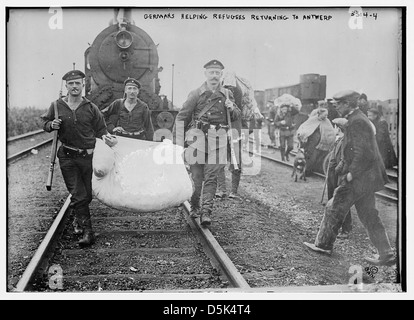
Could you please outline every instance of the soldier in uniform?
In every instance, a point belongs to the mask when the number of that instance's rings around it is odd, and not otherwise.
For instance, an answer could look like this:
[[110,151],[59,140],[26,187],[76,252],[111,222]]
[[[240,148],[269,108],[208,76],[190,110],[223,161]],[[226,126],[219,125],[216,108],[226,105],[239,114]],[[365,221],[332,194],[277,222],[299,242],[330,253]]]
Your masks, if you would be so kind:
[[118,99],[114,101],[106,108],[102,112],[105,118],[109,132],[121,136],[137,139],[153,141],[154,131],[149,109],[147,104],[138,98],[139,91],[141,87],[139,81],[133,78],[129,78],[124,81],[124,90],[126,98]]
[[[76,234],[83,234],[83,237],[78,242],[80,246],[87,246],[92,244],[95,238],[92,229],[89,205],[92,200],[92,161],[96,138],[103,138],[107,145],[112,147],[117,143],[116,138],[108,135],[104,119],[98,107],[82,96],[85,74],[78,70],[73,70],[65,74],[62,79],[66,81],[66,87],[68,91],[68,95],[51,104],[47,112],[41,116],[44,131],[51,132],[58,129],[58,138],[62,143],[57,153],[62,174],[67,188],[71,195],[70,210],[73,210],[75,214],[74,226]],[[55,102],[59,119],[55,119]]]
[[[191,199],[192,211],[191,217],[196,218],[200,215],[201,226],[210,226],[214,198],[217,186],[217,174],[227,163],[227,131],[228,127],[227,108],[230,112],[230,121],[234,122],[241,116],[240,111],[235,104],[232,92],[222,87],[221,82],[224,66],[219,60],[211,60],[204,65],[206,81],[198,88],[190,92],[182,108],[177,115],[174,130],[174,142],[184,146],[184,132],[187,147],[185,151],[185,158],[190,167],[191,175],[196,187]],[[202,208],[200,202],[202,189]]]
[[351,207],[355,205],[358,216],[367,231],[371,241],[378,251],[378,257],[364,259],[370,263],[376,265],[391,265],[395,263],[395,258],[386,231],[375,207],[375,192],[383,189],[384,185],[388,180],[375,138],[374,131],[368,119],[358,107],[357,102],[360,95],[356,91],[348,90],[337,93],[333,98],[337,101],[337,111],[348,120],[342,144],[343,159],[346,165],[338,169],[338,185],[334,191],[333,197],[328,201],[320,227],[314,243],[303,243],[308,247],[317,252],[331,254],[339,229]]

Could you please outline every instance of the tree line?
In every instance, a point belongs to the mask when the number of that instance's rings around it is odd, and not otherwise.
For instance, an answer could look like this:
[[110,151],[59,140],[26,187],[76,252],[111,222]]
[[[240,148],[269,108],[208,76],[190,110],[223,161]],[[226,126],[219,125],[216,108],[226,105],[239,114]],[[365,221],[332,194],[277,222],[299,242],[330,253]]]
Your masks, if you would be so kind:
[[12,107],[7,109],[7,125],[6,123],[7,131],[7,137],[10,137],[18,135],[37,130],[42,129],[42,123],[39,117],[48,110],[44,109],[40,109],[33,107],[26,107],[22,108]]

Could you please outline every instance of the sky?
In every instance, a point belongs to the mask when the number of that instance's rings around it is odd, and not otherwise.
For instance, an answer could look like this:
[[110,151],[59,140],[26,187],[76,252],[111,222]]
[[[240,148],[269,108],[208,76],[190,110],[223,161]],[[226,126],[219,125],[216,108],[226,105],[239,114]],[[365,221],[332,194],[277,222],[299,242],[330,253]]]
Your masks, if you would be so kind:
[[[395,8],[361,8],[366,15],[357,20],[351,16],[349,7],[321,8],[230,7],[216,8],[134,8],[132,10],[132,18],[137,26],[145,31],[158,46],[159,64],[164,69],[159,75],[161,82],[161,92],[171,99],[172,92],[175,106],[181,107],[190,91],[200,86],[204,80],[203,65],[211,59],[219,59],[225,66],[227,71],[232,71],[250,81],[256,91],[283,85],[299,83],[300,74],[315,73],[327,76],[327,98],[339,91],[349,89],[366,93],[370,100],[398,99],[398,94],[399,24],[400,11]],[[100,32],[109,26],[109,22],[113,16],[113,9],[104,7],[86,8],[62,7],[61,20],[54,10],[47,7],[11,9],[7,28],[6,57],[9,106],[14,107],[32,106],[45,109],[58,96],[62,75],[73,68],[74,62],[77,69],[84,70],[84,53]],[[204,14],[206,19],[183,19],[182,15],[190,16]],[[175,18],[155,18],[154,14],[169,14]],[[312,14],[319,16],[306,21],[302,16]],[[264,16],[269,17],[279,16],[284,19],[264,20]]]

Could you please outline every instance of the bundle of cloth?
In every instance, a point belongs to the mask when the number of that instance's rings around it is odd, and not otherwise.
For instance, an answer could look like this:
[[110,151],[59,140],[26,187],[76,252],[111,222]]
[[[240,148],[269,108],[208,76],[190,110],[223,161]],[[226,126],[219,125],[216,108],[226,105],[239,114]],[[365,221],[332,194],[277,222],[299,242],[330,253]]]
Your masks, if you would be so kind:
[[324,108],[319,108],[312,111],[309,117],[305,122],[301,124],[297,131],[297,136],[299,141],[303,144],[305,144],[310,136],[314,133],[319,126],[320,134],[320,138],[319,142],[315,148],[322,151],[329,151],[336,139],[336,133],[330,121],[327,117],[328,110]]
[[117,137],[118,142],[112,149],[100,139],[97,139],[93,158],[93,170],[92,185],[94,196],[105,205],[116,209],[134,212],[153,212],[177,206],[190,199],[194,188],[185,166],[182,156],[183,148],[173,144],[169,139],[162,142],[154,142],[121,137]]
[[263,117],[258,107],[254,94],[254,90],[251,84],[248,80],[243,77],[236,75],[236,73],[232,71],[229,71],[224,74],[223,79],[223,86],[231,86],[237,88],[242,93],[241,102],[242,106],[242,110],[241,116],[243,120],[248,121],[254,118],[258,119]]
[[283,105],[287,105],[292,108],[295,108],[299,112],[302,106],[301,100],[289,94],[285,93],[278,97],[274,100],[274,104],[276,108],[276,114],[279,114],[280,110],[280,107]]

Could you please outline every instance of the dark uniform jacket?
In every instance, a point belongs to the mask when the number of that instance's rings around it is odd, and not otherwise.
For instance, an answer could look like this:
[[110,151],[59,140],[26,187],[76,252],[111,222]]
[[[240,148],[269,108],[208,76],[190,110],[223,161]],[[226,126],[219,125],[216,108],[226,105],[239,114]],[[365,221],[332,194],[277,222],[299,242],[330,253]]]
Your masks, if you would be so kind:
[[344,174],[351,172],[353,180],[351,182],[356,193],[375,192],[383,189],[384,185],[388,180],[384,165],[379,152],[374,132],[369,120],[359,109],[355,109],[352,113],[348,115],[348,121],[343,142],[344,159],[348,169]]
[[[290,108],[284,116],[280,115],[282,114],[277,114],[275,117],[274,122],[276,127],[279,128],[281,137],[282,136],[288,136],[293,135],[295,130],[294,117],[298,112],[298,110],[294,108]],[[284,119],[286,123],[284,124],[281,123]]]
[[[107,130],[104,118],[97,106],[84,97],[83,100],[76,110],[72,110],[63,99],[58,99],[57,102],[58,115],[62,122],[58,134],[59,139],[63,144],[82,149],[90,149],[95,147],[96,139],[107,133]],[[55,117],[53,102],[47,112],[40,117],[43,123],[43,129],[48,132],[52,132],[51,124]]]
[[[198,116],[204,108],[204,107],[212,102],[213,104],[209,110],[203,114],[200,120],[213,126],[221,125],[226,126],[228,125],[227,116],[227,109],[225,106],[226,94],[234,104],[234,97],[230,90],[220,86],[214,93],[207,88],[207,84],[206,82],[200,87],[190,92],[188,97],[183,106],[177,115],[174,128],[174,135],[177,144],[181,144],[184,140],[184,131],[188,129],[189,124],[194,120],[198,119]],[[206,148],[207,146],[207,142],[210,149],[220,148],[227,145],[227,139],[220,139],[214,136],[206,135]],[[231,121],[233,122],[240,118],[241,113],[237,106],[230,112]],[[218,130],[222,132],[225,130]],[[201,151],[208,151],[206,150],[200,150]],[[227,134],[225,131],[223,134]],[[188,134],[186,138],[188,140]],[[215,143],[217,140],[218,144]]]
[[142,130],[145,132],[145,139],[151,141],[153,140],[154,132],[153,125],[151,119],[150,112],[147,104],[139,99],[137,99],[137,103],[131,112],[126,109],[124,105],[125,99],[117,99],[111,103],[108,107],[102,110],[109,132],[113,134],[113,129],[118,126],[122,126],[125,131],[133,133],[134,132],[138,132]]

